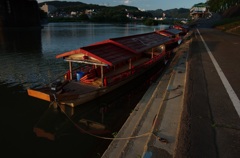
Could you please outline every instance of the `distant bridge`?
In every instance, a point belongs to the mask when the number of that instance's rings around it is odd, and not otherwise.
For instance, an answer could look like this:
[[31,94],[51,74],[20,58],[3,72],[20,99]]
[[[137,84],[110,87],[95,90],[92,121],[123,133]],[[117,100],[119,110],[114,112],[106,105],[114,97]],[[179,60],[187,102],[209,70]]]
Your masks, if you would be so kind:
[[39,14],[39,8],[38,4],[36,0],[1,0],[0,3],[0,28],[17,27],[39,27],[41,26]]

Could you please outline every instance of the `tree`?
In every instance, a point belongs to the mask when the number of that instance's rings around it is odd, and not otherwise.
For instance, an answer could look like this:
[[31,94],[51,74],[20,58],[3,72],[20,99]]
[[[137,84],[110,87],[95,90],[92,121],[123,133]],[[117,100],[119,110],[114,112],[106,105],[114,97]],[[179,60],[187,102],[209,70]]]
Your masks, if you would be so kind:
[[155,20],[148,18],[145,20],[144,20],[143,24],[150,26],[154,26],[158,25],[158,22]]
[[207,1],[207,3],[210,7],[210,10],[214,12],[217,12],[222,13],[228,9],[239,4],[240,4],[240,0],[211,0]]

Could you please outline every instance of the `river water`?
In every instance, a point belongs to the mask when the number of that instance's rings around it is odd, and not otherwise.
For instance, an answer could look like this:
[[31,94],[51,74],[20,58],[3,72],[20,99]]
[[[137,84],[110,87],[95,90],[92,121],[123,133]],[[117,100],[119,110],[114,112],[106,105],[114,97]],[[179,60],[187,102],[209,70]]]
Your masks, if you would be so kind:
[[[69,65],[60,59],[55,59],[55,55],[110,38],[111,38],[150,32],[156,29],[163,29],[168,27],[167,25],[151,26],[147,26],[136,24],[105,24],[83,23],[50,23],[45,25],[40,31],[32,28],[28,29],[14,29],[0,30],[0,90],[0,96],[2,100],[0,106],[0,139],[1,149],[8,157],[13,156],[49,157],[66,156],[71,157],[75,156],[84,158],[99,157],[110,142],[109,140],[105,140],[85,134],[74,128],[68,128],[64,131],[56,134],[59,137],[53,141],[45,138],[39,137],[34,133],[33,129],[47,110],[49,106],[49,103],[33,98],[27,96],[26,89],[29,87],[40,86],[46,84],[65,72]],[[109,97],[104,98],[95,102],[90,103],[86,108],[89,112],[84,113],[85,117],[108,123],[111,127],[112,133],[116,132],[120,128],[122,124],[136,104],[134,101],[139,100],[151,82],[147,82],[137,88],[133,83],[128,86],[128,94],[117,93]],[[106,115],[103,115],[102,111],[104,108]],[[84,109],[79,108],[80,111]]]

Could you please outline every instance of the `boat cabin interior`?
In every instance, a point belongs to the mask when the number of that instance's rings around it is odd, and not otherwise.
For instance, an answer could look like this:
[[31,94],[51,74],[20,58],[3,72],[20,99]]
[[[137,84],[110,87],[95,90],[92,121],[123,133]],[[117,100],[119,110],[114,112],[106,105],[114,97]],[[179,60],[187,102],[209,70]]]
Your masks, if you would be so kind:
[[115,82],[119,80],[123,80],[131,75],[137,71],[141,71],[142,68],[143,70],[143,65],[155,58],[157,56],[165,55],[165,47],[164,45],[160,45],[151,49],[145,51],[145,52],[135,55],[130,56],[124,60],[122,60],[114,64],[109,64],[98,61],[89,56],[80,53],[71,55],[65,58],[66,59],[64,60],[69,62],[69,69],[65,75],[65,80],[72,80],[86,84],[90,84],[97,87],[103,87]]

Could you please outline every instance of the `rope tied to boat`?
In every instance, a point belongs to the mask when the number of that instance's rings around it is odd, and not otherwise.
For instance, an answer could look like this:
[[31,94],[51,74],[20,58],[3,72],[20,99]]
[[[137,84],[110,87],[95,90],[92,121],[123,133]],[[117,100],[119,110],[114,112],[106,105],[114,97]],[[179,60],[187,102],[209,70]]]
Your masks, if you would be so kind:
[[148,136],[153,135],[155,136],[155,134],[151,131],[138,135],[131,136],[125,137],[106,137],[93,134],[82,128],[69,117],[59,104],[59,101],[58,103],[56,95],[53,94],[54,98],[54,101],[51,102],[49,106],[49,108],[52,106],[54,106],[54,109],[60,109],[60,113],[61,111],[75,127],[79,130],[89,135],[100,139],[109,140],[127,140],[139,138]]

